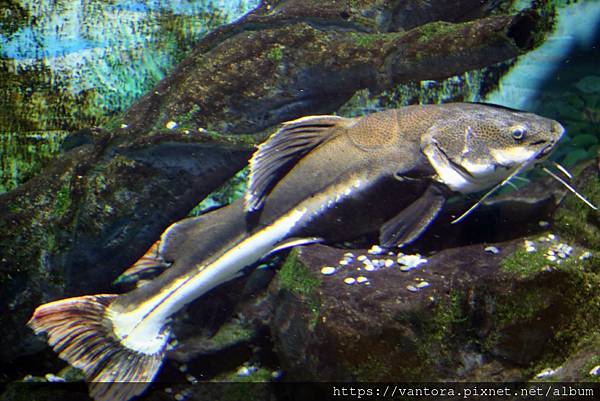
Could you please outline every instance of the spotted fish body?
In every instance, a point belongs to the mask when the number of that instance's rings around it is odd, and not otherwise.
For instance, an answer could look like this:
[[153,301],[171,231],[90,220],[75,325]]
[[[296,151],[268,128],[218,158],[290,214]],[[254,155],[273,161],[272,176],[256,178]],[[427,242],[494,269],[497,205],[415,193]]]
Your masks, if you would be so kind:
[[[61,300],[39,306],[29,323],[35,331],[48,333],[48,340],[61,357],[82,370],[90,383],[91,394],[96,400],[127,399],[141,393],[160,368],[169,336],[169,318],[187,304],[216,286],[239,275],[242,269],[274,251],[300,244],[349,240],[364,234],[379,231],[380,241],[384,247],[402,246],[415,240],[435,218],[449,196],[475,192],[496,185],[518,169],[545,158],[565,131],[559,123],[536,115],[483,105],[454,103],[445,105],[411,106],[352,119],[333,116],[310,116],[286,123],[259,148],[251,160],[247,195],[243,200],[200,217],[175,223],[134,267],[134,272],[152,265],[171,266],[149,283],[123,295],[94,295]],[[136,385],[118,386],[99,382],[136,382]]]

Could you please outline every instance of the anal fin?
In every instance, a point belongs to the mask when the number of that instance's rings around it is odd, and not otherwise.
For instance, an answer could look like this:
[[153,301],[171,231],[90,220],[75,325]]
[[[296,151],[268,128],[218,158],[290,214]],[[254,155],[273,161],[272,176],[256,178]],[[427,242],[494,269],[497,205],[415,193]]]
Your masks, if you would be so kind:
[[440,190],[436,185],[432,184],[427,189],[423,195],[402,211],[383,225],[380,230],[380,245],[387,248],[403,246],[412,242],[420,236],[440,212],[444,204],[446,199]]

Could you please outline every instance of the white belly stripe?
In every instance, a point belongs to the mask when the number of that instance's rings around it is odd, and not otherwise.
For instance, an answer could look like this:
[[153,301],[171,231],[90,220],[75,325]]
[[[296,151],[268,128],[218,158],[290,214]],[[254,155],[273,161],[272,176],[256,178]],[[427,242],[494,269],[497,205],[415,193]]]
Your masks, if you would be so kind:
[[149,354],[153,354],[164,345],[165,340],[160,334],[168,318],[189,303],[213,288],[235,277],[242,269],[258,260],[269,252],[293,230],[300,224],[303,224],[352,194],[357,190],[362,189],[368,181],[366,171],[363,177],[353,176],[347,180],[332,187],[327,191],[307,199],[271,225],[241,241],[215,260],[203,265],[199,265],[194,273],[190,272],[172,282],[158,293],[148,299],[133,311],[129,312],[111,314],[115,334],[121,339],[121,343],[131,349]]
[[160,334],[167,318],[179,310],[188,303],[220,284],[235,277],[240,270],[259,259],[288,234],[308,211],[304,208],[293,210],[280,219],[276,223],[249,237],[233,247],[212,263],[202,266],[198,266],[198,272],[191,277],[187,275],[176,280],[131,312],[115,314],[111,316],[115,333],[121,340],[122,344],[132,349],[149,354],[157,352],[157,348],[163,344]]

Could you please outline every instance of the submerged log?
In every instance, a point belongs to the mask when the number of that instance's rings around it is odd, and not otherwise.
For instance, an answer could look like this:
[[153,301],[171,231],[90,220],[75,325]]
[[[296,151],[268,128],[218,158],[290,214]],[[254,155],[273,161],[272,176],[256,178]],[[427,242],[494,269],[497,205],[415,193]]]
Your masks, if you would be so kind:
[[375,92],[392,88],[397,84],[422,80],[444,78],[513,58],[534,45],[534,32],[540,29],[543,21],[534,13],[528,12],[513,16],[497,16],[454,24],[441,21],[428,23],[406,31],[380,31],[375,24],[375,17],[359,22],[347,22],[336,13],[333,17],[321,9],[316,16],[277,13],[267,16],[259,10],[237,24],[209,36],[177,70],[123,116],[121,122],[128,125],[131,132],[143,133],[154,127],[162,127],[169,121],[177,121],[183,117],[191,130],[203,129],[228,134],[255,134],[281,122],[309,114],[327,114],[335,111],[359,90],[368,89]]
[[[497,2],[460,1],[461,13],[448,12],[442,1],[413,1],[397,7],[373,1],[289,1],[271,7],[267,2],[235,24],[226,26],[203,39],[175,71],[107,128],[78,131],[67,140],[64,154],[37,176],[14,191],[0,196],[0,259],[1,273],[0,332],[4,345],[0,350],[3,362],[44,347],[25,325],[35,305],[74,294],[111,291],[110,284],[119,273],[140,256],[170,223],[185,216],[193,206],[242,167],[251,153],[251,145],[261,141],[269,127],[303,115],[334,112],[358,90],[381,91],[402,82],[443,78],[513,58],[536,45],[549,25],[549,18],[530,11],[514,15],[489,15]],[[434,22],[443,14],[449,22]]]

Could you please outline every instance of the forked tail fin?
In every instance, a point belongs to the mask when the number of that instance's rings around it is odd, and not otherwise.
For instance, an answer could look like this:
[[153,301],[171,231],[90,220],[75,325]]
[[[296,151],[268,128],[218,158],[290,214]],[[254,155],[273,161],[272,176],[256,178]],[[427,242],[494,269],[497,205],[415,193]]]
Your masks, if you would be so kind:
[[163,336],[164,344],[159,350],[151,354],[141,352],[127,348],[114,333],[109,306],[118,296],[102,294],[65,299],[42,305],[37,308],[28,324],[37,333],[45,332],[48,336],[48,342],[59,355],[63,359],[73,366],[82,370],[89,385],[91,397],[98,401],[125,401],[142,393],[151,382],[162,364],[168,335]]

